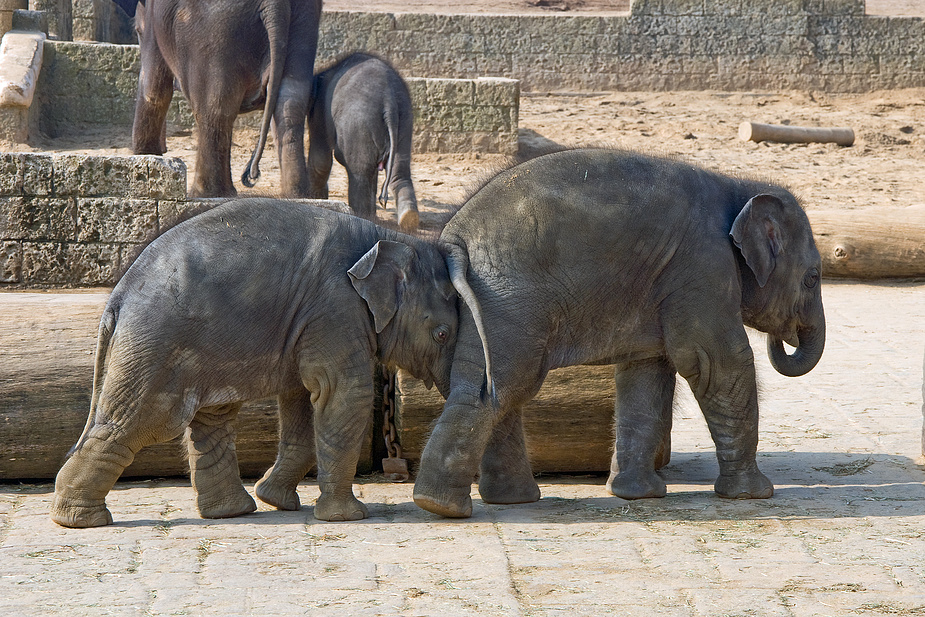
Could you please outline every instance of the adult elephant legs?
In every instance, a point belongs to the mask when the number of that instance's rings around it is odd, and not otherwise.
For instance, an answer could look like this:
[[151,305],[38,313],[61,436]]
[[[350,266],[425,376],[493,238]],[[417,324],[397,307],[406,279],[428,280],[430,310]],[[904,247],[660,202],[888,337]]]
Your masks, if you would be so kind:
[[675,369],[667,359],[657,358],[618,365],[615,372],[616,386],[615,421],[617,434],[608,486],[613,494],[626,499],[662,497],[666,494],[666,484],[654,470],[665,465],[670,454],[670,438],[672,405],[675,385]]
[[527,503],[537,501],[541,498],[540,490],[533,476],[526,450],[521,408],[517,407],[507,411],[493,431],[480,465],[479,493],[485,503],[504,504]]
[[307,390],[302,389],[279,396],[279,442],[277,459],[274,464],[256,484],[255,491],[260,500],[282,510],[299,510],[301,503],[296,489],[298,484],[312,468],[316,461],[315,450],[315,435],[310,394]]

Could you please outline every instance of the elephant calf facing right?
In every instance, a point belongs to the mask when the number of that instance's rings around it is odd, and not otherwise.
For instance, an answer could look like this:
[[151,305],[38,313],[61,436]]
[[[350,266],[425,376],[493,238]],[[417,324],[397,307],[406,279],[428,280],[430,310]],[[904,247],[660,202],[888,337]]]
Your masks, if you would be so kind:
[[[768,332],[771,363],[784,375],[803,375],[822,357],[825,323],[819,280],[820,259],[806,215],[791,192],[772,184],[721,175],[683,162],[615,150],[591,149],[560,152],[539,157],[495,175],[463,205],[442,231],[452,282],[464,301],[446,405],[422,455],[413,497],[421,507],[446,516],[469,516],[471,483],[478,473],[481,498],[490,504],[535,501],[540,495],[526,455],[520,408],[536,394],[550,369],[581,364],[617,364],[616,444],[609,489],[623,498],[663,497],[667,488],[654,469],[664,463],[676,373],[689,381],[714,439],[720,472],[714,488],[721,497],[770,498],[774,487],[757,467],[758,405],[754,358],[744,326]],[[782,340],[798,348],[791,356],[783,352]]]
[[234,444],[233,422],[242,402],[278,394],[280,405],[280,441],[277,462],[256,487],[257,497],[281,509],[298,509],[296,486],[308,470],[317,449],[319,496],[313,513],[321,520],[353,520],[366,517],[367,508],[353,496],[352,481],[373,405],[375,362],[401,367],[446,391],[457,320],[456,300],[443,257],[434,244],[382,228],[359,218],[293,202],[256,199],[229,202],[168,230],[145,249],[114,288],[101,318],[90,415],[84,432],[57,476],[51,518],[66,527],[94,527],[113,522],[104,498],[140,448],[187,433],[192,481],[200,514],[206,518],[232,517],[253,511],[256,504],[241,484]]

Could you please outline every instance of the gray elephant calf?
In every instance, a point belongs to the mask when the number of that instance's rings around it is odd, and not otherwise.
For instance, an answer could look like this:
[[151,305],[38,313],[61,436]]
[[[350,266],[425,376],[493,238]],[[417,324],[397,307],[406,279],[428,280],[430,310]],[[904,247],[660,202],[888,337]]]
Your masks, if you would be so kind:
[[311,198],[328,198],[328,181],[332,165],[332,154],[347,171],[349,205],[357,215],[373,220],[375,216],[378,171],[381,166],[387,171],[379,201],[385,207],[390,189],[395,195],[398,221],[403,230],[412,231],[417,228],[419,218],[416,198],[411,178],[412,106],[408,88],[398,73],[384,61],[373,56],[358,53],[350,55],[316,75],[314,103],[309,115],[310,142],[308,160]]
[[[533,501],[541,496],[527,460],[520,410],[537,392],[551,368],[583,364],[616,364],[616,439],[609,489],[625,499],[664,496],[667,487],[654,469],[664,462],[676,373],[686,378],[700,405],[715,443],[720,473],[714,487],[719,496],[731,498],[767,498],[774,488],[757,467],[758,401],[753,353],[744,326],[768,332],[771,363],[784,375],[803,375],[815,366],[824,350],[825,324],[819,279],[820,259],[806,215],[792,194],[773,184],[723,176],[682,162],[611,150],[574,150],[541,156],[498,174],[465,203],[442,231],[451,279],[468,309],[460,312],[460,328],[452,366],[451,389],[442,415],[423,451],[413,497],[422,508],[447,516],[468,516],[471,512],[470,487],[478,472],[481,498],[490,504]],[[784,352],[782,340],[797,348],[790,356]]]
[[355,520],[367,516],[366,507],[353,496],[352,481],[373,404],[375,362],[401,367],[446,391],[457,321],[456,300],[443,257],[433,244],[385,229],[359,218],[301,204],[262,199],[232,201],[173,227],[147,247],[114,288],[101,319],[90,413],[85,430],[57,476],[51,518],[65,527],[93,527],[113,522],[104,498],[140,448],[187,433],[192,482],[201,516],[208,518],[231,517],[256,510],[255,502],[241,485],[234,445],[233,421],[243,401],[279,394],[280,440],[277,462],[257,485],[257,497],[283,510],[299,508],[296,486],[308,470],[316,450],[320,494],[313,513],[321,520]]

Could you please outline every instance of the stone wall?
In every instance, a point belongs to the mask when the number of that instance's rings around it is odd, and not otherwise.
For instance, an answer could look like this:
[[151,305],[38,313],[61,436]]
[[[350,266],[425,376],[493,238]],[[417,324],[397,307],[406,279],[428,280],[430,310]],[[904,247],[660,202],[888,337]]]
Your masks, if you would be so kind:
[[101,285],[110,283],[139,244],[177,220],[178,216],[197,203],[186,201],[186,167],[179,159],[150,156],[133,157],[0,153],[0,283],[26,285]]
[[689,90],[776,90],[792,89],[849,92],[925,86],[925,19],[866,16],[864,0],[633,0],[630,14],[623,16],[539,15],[520,16],[399,14],[350,12],[325,12],[322,17],[319,56],[323,60],[352,49],[368,49],[388,58],[406,74],[457,78],[490,75],[519,79],[524,91]]
[[[46,41],[36,95],[37,103],[32,111],[32,121],[46,136],[57,137],[93,129],[120,127],[130,136],[139,68],[138,46],[130,45]],[[502,78],[451,79],[407,78],[414,108],[414,150],[419,153],[472,151],[516,153],[519,104],[519,84],[513,80]],[[178,92],[174,97],[168,117],[169,130],[189,129],[194,123],[185,99]],[[241,123],[258,126],[262,112],[257,111],[238,118]]]

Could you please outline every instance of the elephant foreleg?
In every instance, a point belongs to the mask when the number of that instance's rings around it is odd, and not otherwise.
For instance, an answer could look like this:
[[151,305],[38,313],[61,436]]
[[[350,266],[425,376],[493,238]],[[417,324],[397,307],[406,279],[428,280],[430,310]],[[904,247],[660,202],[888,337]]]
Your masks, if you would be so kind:
[[279,439],[278,454],[275,463],[256,484],[255,493],[260,500],[281,510],[298,510],[301,506],[296,487],[315,464],[315,456],[313,416],[309,391],[301,390],[279,395]]
[[516,408],[509,411],[501,420],[494,430],[481,461],[479,484],[479,493],[485,503],[504,504],[525,503],[534,502],[540,499],[540,490],[534,478],[527,454],[523,426],[521,408]]
[[702,410],[715,445],[720,472],[714,488],[719,496],[727,498],[770,498],[773,494],[773,484],[758,468],[756,458],[758,438],[758,412],[757,389],[753,354],[743,328],[736,336],[711,342],[709,349],[702,347],[679,353],[676,362],[679,373],[687,379]]
[[241,482],[234,440],[235,434],[233,423],[240,409],[240,403],[201,408],[194,417],[187,430],[187,442],[192,485],[197,496],[197,507],[202,518],[227,518],[242,515],[256,510],[256,503],[244,488]]
[[666,494],[666,484],[654,470],[665,465],[670,454],[670,436],[673,398],[675,385],[675,369],[667,359],[658,358],[618,365],[616,369],[616,394],[615,411],[616,439],[608,485],[613,494],[626,499],[662,497]]

